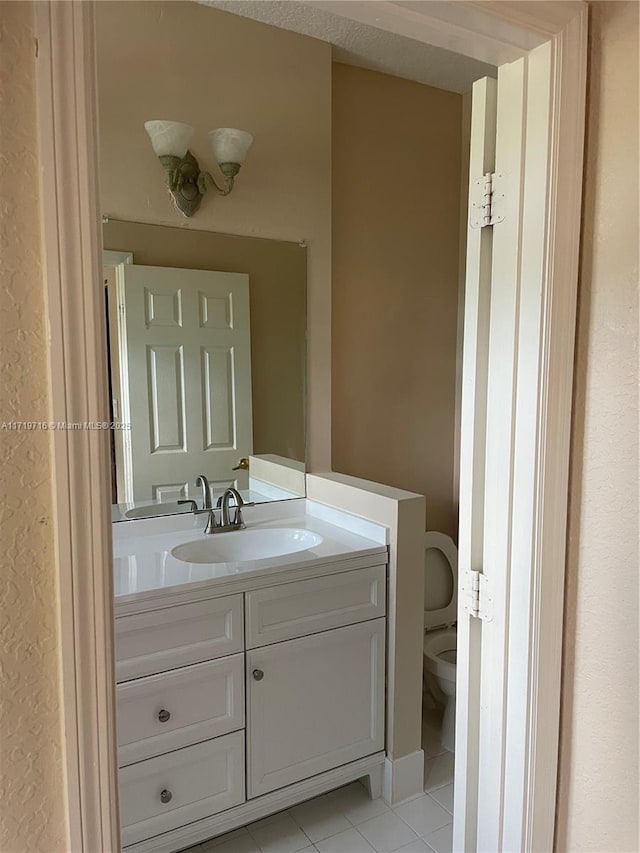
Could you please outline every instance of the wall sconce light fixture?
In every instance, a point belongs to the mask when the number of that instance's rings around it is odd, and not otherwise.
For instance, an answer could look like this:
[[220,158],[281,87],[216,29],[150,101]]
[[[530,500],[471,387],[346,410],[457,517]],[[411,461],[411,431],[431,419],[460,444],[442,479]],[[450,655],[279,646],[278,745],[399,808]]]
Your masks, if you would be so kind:
[[247,132],[232,128],[217,128],[209,133],[214,156],[225,179],[223,186],[219,186],[209,172],[200,170],[197,160],[189,150],[189,143],[195,131],[193,127],[183,123],[163,120],[145,121],[145,128],[150,138],[154,151],[159,158],[167,174],[167,185],[178,209],[187,217],[192,216],[199,208],[203,194],[212,186],[220,195],[228,195],[233,189],[235,177],[244,161],[253,140],[252,135]]

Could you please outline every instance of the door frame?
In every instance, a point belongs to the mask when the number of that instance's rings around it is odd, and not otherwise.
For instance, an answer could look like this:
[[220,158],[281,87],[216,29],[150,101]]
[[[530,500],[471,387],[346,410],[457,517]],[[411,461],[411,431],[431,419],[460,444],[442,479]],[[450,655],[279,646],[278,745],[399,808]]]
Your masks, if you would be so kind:
[[[523,850],[552,849],[557,776],[568,470],[583,162],[588,10],[583,0],[558,2],[429,2],[423,10],[365,0],[332,5],[332,11],[402,34],[497,65],[519,58],[548,42],[551,58],[551,80],[535,109],[546,111],[549,127],[545,155],[527,163],[527,179],[544,182],[545,208],[525,211],[537,226],[528,230],[526,250],[541,270],[536,285],[543,312],[538,331],[538,356],[532,381],[536,403],[530,435],[533,446],[514,448],[530,474],[526,516],[519,519],[520,530],[526,527],[527,550],[520,557],[527,570],[522,602],[528,668],[506,702],[526,715],[528,721],[521,789]],[[51,421],[101,422],[108,421],[107,360],[104,330],[104,295],[101,287],[102,251],[98,181],[96,71],[93,4],[41,0],[35,4],[37,45],[37,96],[42,178],[43,262],[51,340],[50,361]],[[54,501],[60,616],[66,786],[71,850],[119,850],[115,705],[112,560],[108,441],[104,430],[53,431]]]

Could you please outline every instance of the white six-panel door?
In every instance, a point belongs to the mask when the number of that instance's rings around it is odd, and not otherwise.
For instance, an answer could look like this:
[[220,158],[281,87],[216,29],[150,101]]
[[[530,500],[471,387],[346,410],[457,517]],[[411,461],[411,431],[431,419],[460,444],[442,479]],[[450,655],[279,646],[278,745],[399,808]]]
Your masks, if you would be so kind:
[[121,365],[128,377],[128,419],[131,424],[130,481],[127,485],[127,500],[172,500],[195,495],[194,480],[199,473],[205,474],[214,486],[225,487],[233,482],[246,489],[246,472],[232,470],[240,458],[252,454],[252,416],[249,301],[249,278],[244,274],[133,265],[123,265],[124,330],[126,363]]

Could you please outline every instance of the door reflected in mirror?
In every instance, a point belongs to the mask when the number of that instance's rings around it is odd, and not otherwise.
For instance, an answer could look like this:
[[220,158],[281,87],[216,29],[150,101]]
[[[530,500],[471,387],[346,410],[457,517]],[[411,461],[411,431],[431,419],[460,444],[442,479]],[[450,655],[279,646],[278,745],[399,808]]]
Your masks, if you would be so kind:
[[121,427],[112,431],[112,491],[115,521],[191,511],[205,506],[206,498],[200,474],[208,481],[214,503],[229,485],[237,488],[248,502],[304,497],[306,340],[306,249],[298,244],[154,225],[111,220],[104,224],[104,278],[106,290],[112,420]]

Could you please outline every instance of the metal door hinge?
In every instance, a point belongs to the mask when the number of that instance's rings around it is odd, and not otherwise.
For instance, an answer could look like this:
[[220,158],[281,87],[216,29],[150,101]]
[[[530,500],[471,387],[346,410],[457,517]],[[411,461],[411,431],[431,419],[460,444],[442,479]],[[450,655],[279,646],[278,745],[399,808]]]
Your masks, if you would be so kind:
[[463,575],[460,592],[463,596],[463,610],[472,616],[483,620],[489,622],[493,620],[493,614],[492,601],[489,589],[489,582],[487,576],[483,573],[478,571],[468,570]]
[[505,189],[504,185],[505,179],[501,173],[486,173],[484,176],[474,181],[471,188],[470,209],[470,228],[480,228],[497,224],[505,219],[504,211]]

